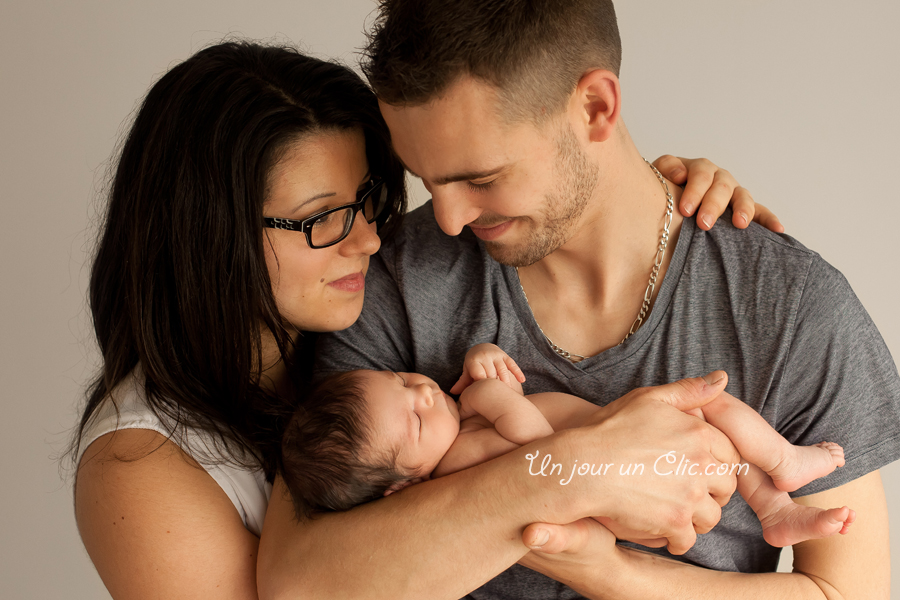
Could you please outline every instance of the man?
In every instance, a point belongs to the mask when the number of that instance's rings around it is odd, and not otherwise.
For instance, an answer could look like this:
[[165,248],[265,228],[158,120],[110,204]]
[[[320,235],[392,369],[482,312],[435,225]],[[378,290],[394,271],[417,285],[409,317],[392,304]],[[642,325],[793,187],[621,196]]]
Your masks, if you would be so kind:
[[[305,553],[307,577],[338,561],[325,535],[344,541],[355,526],[362,549],[349,550],[339,583],[314,589],[353,596],[352,572],[370,568],[371,597],[459,597],[492,577],[471,598],[667,597],[802,598],[887,596],[886,509],[877,469],[900,456],[900,379],[882,340],[841,275],[794,240],[753,227],[748,233],[683,218],[671,209],[681,193],[644,163],[622,120],[618,70],[621,51],[612,3],[600,0],[484,1],[407,0],[383,3],[364,68],[381,102],[397,154],[433,195],[433,202],[409,216],[403,234],[371,262],[364,312],[356,326],[321,343],[322,369],[372,368],[423,372],[447,388],[457,379],[465,351],[477,342],[493,342],[511,354],[527,375],[526,392],[566,391],[605,407],[603,420],[557,435],[473,469],[425,484],[337,518],[302,524],[325,559]],[[773,571],[779,552],[763,543],[758,521],[738,497],[719,512],[734,482],[714,476],[667,477],[649,471],[655,460],[673,449],[689,463],[729,462],[736,457],[721,434],[653,400],[653,393],[673,393],[678,387],[631,391],[720,369],[728,371],[728,390],[752,406],[793,443],[808,444],[827,439],[845,445],[848,465],[798,491],[799,501],[820,506],[850,505],[861,515],[850,535],[805,543],[795,549],[796,574],[750,576],[719,573],[616,547],[608,531],[586,520],[567,527],[543,524],[527,528],[523,540],[538,552],[516,545],[524,526],[532,522],[567,523],[591,514],[617,520],[620,538],[666,538],[669,550],[696,565],[724,571]],[[538,454],[570,468],[576,462],[613,464],[612,476],[576,478],[563,488],[557,478],[531,475],[526,457]],[[725,383],[714,379],[678,384],[697,386],[684,402],[701,402]],[[640,464],[648,469],[642,476],[618,475],[617,467]],[[393,531],[402,540],[373,544]],[[522,564],[493,577],[516,559]]]

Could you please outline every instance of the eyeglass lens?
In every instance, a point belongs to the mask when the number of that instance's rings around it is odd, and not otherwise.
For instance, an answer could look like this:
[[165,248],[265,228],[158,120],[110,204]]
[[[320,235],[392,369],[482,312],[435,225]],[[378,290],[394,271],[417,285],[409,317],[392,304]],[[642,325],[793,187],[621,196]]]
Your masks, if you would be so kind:
[[[352,228],[356,211],[354,207],[348,207],[322,216],[317,219],[310,230],[311,241],[314,246],[324,246],[335,242],[347,236]],[[365,197],[361,210],[368,224],[374,222],[384,209],[387,203],[387,187],[379,184],[376,189],[371,190]]]

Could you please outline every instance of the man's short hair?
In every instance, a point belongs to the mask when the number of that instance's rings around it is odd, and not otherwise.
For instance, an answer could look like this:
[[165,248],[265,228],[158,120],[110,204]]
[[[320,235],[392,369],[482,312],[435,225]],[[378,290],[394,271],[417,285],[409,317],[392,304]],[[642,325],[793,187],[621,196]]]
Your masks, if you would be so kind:
[[606,69],[618,75],[621,59],[621,44],[612,0],[381,0],[378,15],[363,57],[362,68],[380,101],[397,106],[418,106],[436,99],[462,76],[469,75],[495,86],[500,92],[502,115],[509,121],[529,120],[540,122],[560,112],[583,75],[593,69]]

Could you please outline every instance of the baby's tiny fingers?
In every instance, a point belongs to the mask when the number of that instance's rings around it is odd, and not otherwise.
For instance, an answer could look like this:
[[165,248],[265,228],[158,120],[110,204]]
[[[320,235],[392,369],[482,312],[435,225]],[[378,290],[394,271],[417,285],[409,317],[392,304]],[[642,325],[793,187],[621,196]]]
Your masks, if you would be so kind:
[[506,362],[505,360],[506,365],[520,383],[524,383],[526,379],[524,374],[522,370],[518,367],[517,363],[511,358],[507,357]]

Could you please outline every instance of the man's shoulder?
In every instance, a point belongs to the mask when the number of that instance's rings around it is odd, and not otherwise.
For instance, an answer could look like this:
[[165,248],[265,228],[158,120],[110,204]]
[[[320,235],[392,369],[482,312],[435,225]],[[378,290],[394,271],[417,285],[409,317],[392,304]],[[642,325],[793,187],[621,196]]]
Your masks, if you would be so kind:
[[840,272],[825,261],[820,254],[789,235],[773,232],[755,223],[742,230],[731,225],[731,215],[729,209],[710,231],[702,231],[695,227],[687,268],[718,265],[733,282],[745,282],[756,287],[767,283],[772,285],[805,282],[811,272],[833,281],[845,281]]
[[858,312],[861,308],[849,283],[840,271],[828,263],[820,254],[789,235],[776,233],[754,223],[744,230],[733,227],[729,210],[709,232],[694,228],[684,268],[687,284],[684,289],[694,301],[704,306],[719,305],[727,299],[732,309],[746,321],[757,322],[762,326],[772,327],[775,322],[787,328],[797,317],[814,313],[821,322],[837,321],[842,311]]

